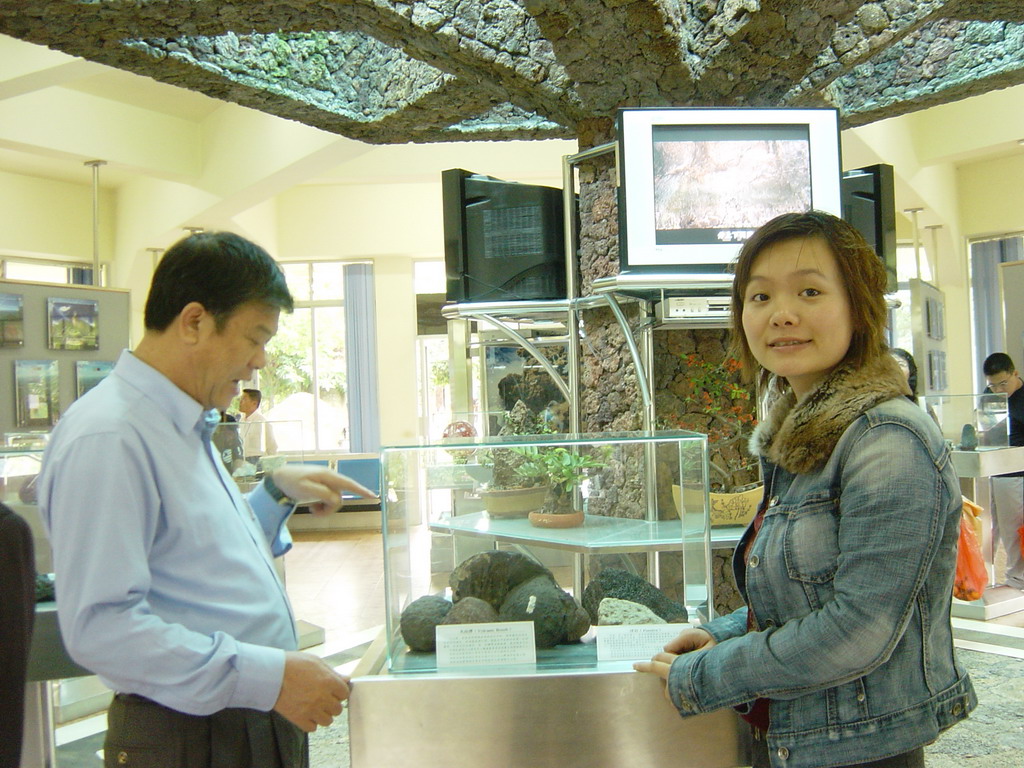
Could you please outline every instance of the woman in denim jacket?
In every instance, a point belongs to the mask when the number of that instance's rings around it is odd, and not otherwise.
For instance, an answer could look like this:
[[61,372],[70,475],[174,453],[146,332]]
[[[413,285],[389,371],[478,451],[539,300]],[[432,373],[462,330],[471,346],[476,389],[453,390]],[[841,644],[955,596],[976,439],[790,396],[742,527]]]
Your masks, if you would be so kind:
[[753,726],[755,767],[796,768],[923,766],[923,747],[974,709],[976,698],[968,676],[955,657],[950,620],[961,498],[948,450],[932,419],[907,399],[907,381],[885,347],[885,274],[880,260],[852,226],[826,213],[782,215],[760,228],[744,246],[738,260],[732,298],[734,337],[745,370],[776,396],[750,444],[762,463],[766,495],[736,550],[733,572],[747,607],[681,634],[651,661],[634,665],[667,680],[667,695],[683,717],[733,705]]

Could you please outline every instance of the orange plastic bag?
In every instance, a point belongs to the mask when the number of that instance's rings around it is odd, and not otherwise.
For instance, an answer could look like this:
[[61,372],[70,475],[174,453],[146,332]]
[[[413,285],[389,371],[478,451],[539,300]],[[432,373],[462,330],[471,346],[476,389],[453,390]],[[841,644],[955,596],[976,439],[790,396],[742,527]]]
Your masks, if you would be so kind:
[[967,601],[980,600],[987,581],[987,573],[981,550],[980,542],[976,532],[975,521],[981,508],[964,498],[958,542],[956,572],[953,593],[956,598]]
[[1024,558],[1024,525],[1018,529],[1018,537],[1020,545],[1021,555]]

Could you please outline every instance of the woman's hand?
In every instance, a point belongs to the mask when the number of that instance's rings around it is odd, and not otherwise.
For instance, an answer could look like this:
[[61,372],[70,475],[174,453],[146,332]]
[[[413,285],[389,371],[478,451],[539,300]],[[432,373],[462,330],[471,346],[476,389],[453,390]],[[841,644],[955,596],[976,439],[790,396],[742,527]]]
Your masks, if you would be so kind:
[[664,646],[664,650],[669,653],[678,655],[699,650],[705,650],[717,644],[716,640],[707,631],[697,628],[690,628],[683,631],[675,638]]
[[[714,638],[704,630],[691,628],[684,630],[675,638],[665,645],[663,651],[655,655],[650,661],[633,663],[633,667],[636,671],[656,675],[667,683],[672,663],[682,654],[710,648],[717,644]],[[666,698],[671,702],[670,695],[666,684],[664,691]]]

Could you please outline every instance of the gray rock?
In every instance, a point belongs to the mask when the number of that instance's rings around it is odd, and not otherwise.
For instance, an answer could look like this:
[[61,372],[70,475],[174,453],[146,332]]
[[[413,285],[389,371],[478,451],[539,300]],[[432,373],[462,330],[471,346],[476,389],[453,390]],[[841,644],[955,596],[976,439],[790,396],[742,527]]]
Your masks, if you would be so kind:
[[600,603],[605,597],[613,597],[645,605],[668,623],[683,622],[687,621],[688,615],[685,607],[669,598],[663,593],[644,579],[620,569],[605,568],[587,585],[583,595],[582,604],[590,616],[592,622],[598,623]]
[[504,621],[533,621],[535,629],[535,643],[538,648],[550,648],[562,643],[578,640],[587,630],[580,632],[581,610],[571,595],[559,588],[553,580],[544,576],[539,576],[521,584],[509,592],[499,611],[499,620]]
[[495,622],[499,620],[498,612],[487,601],[474,597],[466,597],[454,604],[441,623],[445,625],[454,624],[464,624],[487,623]]
[[634,602],[615,598],[607,597],[600,601],[598,625],[632,625],[663,624],[668,622],[655,614],[649,607]]
[[421,651],[432,652],[436,649],[435,629],[444,619],[453,607],[452,603],[443,597],[432,595],[428,595],[419,598],[411,603],[402,613],[400,619],[400,629],[403,639],[412,651]]
[[499,611],[509,592],[517,586],[538,576],[545,576],[555,584],[554,577],[548,569],[524,555],[516,552],[496,551],[489,551],[472,556],[458,565],[450,575],[449,584],[452,589],[453,600],[457,603],[466,597],[477,597],[491,604],[495,609]]

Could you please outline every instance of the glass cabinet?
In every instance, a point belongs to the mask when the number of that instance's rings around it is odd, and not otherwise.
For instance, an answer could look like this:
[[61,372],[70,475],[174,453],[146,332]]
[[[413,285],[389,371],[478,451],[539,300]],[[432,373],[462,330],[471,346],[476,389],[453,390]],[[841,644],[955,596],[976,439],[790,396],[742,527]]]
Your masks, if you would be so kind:
[[52,559],[49,542],[39,516],[36,494],[36,479],[41,469],[45,440],[39,437],[38,447],[25,448],[13,447],[0,447],[0,501],[25,520],[32,530],[36,567],[37,573],[49,573],[52,569]]
[[708,603],[709,564],[712,532],[707,513],[707,456],[705,435],[678,431],[449,439],[438,444],[383,448],[385,573],[388,668],[391,673],[437,671],[437,655],[413,647],[430,646],[430,640],[409,642],[410,606],[430,595],[433,610],[446,613],[466,596],[481,597],[496,613],[481,614],[495,622],[519,615],[502,604],[519,584],[538,575],[567,597],[560,597],[568,614],[579,611],[576,630],[552,643],[538,640],[537,669],[596,664],[600,600],[633,590],[645,596],[640,602],[660,606],[649,614],[655,623],[700,622],[714,614]]
[[709,525],[706,436],[681,431],[468,438],[382,449],[386,628],[354,680],[348,715],[352,768],[413,764],[427,768],[470,768],[481,765],[578,765],[583,744],[588,766],[685,764],[694,768],[725,768],[749,764],[745,725],[728,709],[683,720],[665,700],[660,679],[633,671],[633,660],[651,657],[682,628],[710,618],[710,552],[715,536],[736,534]]

